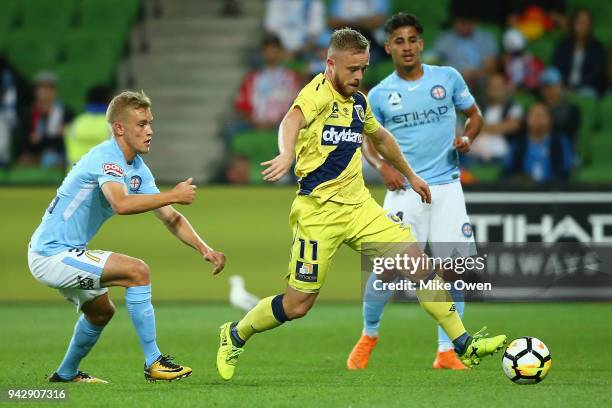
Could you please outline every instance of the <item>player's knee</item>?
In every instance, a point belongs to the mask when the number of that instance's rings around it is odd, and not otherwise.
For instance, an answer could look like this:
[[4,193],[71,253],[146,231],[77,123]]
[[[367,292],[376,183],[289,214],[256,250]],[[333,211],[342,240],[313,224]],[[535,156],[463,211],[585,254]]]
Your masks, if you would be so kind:
[[305,303],[298,303],[300,304],[291,305],[290,307],[286,308],[285,309],[285,313],[289,319],[294,320],[292,319],[297,319],[303,317],[307,314],[311,307],[311,304]]
[[150,284],[150,270],[148,266],[145,262],[141,260],[137,260],[134,264],[132,268],[132,283],[136,286],[142,286]]

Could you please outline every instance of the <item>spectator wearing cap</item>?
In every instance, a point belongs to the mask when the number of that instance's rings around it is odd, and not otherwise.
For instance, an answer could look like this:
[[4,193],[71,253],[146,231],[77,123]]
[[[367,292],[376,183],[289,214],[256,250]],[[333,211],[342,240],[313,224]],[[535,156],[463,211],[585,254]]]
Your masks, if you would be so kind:
[[565,38],[560,39],[555,48],[553,56],[553,64],[559,69],[565,86],[582,94],[595,96],[604,92],[606,85],[606,57],[605,50],[601,42],[595,38],[592,31],[593,17],[588,9],[580,8],[571,16],[569,27],[569,35]]
[[26,134],[26,138],[22,141],[21,154],[19,160],[19,165],[39,165],[43,167],[63,167],[65,158],[64,137],[65,126],[71,121],[73,114],[57,99],[57,77],[52,72],[42,72],[36,75],[35,81],[34,100],[27,114],[22,120],[22,129]]
[[301,79],[298,73],[282,66],[285,55],[280,39],[274,34],[267,34],[262,41],[260,50],[263,66],[246,74],[242,81],[239,91],[234,104],[236,110],[252,129],[273,129],[279,124],[299,92],[301,85]]
[[561,74],[555,67],[549,67],[543,73],[540,79],[540,95],[543,101],[549,109],[552,117],[553,132],[564,134],[574,146],[576,146],[581,119],[581,113],[579,108],[567,100],[563,91]]
[[503,42],[504,52],[502,59],[505,72],[512,86],[516,89],[531,92],[538,91],[540,76],[544,68],[544,64],[542,60],[525,50],[526,42],[525,38],[521,32],[514,28],[510,28],[503,34]]
[[469,14],[469,10],[460,9],[452,18],[452,29],[441,34],[435,42],[432,52],[432,57],[436,59],[443,65],[449,65],[460,71],[462,75],[470,87],[476,86],[480,80],[495,71],[496,63],[499,50],[495,39],[492,34],[479,28],[475,19]]
[[511,146],[511,152],[505,164],[505,175],[515,181],[530,183],[548,183],[563,182],[568,179],[574,164],[574,152],[568,139],[563,135],[554,131],[552,125],[552,118],[546,105],[540,102],[536,102],[530,106],[527,116],[527,125],[524,133],[518,136]]
[[519,130],[521,126],[523,115],[523,108],[512,99],[507,81],[503,74],[499,73],[495,73],[489,78],[486,91],[486,97],[482,106],[484,124],[479,137],[475,139],[468,154],[468,158],[484,162],[495,162],[505,159],[509,151],[509,144],[511,140]]

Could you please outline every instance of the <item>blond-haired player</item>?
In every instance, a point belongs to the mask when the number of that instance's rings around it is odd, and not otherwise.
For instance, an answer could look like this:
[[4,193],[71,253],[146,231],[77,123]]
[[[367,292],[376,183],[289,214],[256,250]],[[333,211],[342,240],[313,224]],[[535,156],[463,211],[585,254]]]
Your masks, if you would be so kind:
[[[279,134],[280,155],[262,165],[268,166],[263,173],[267,181],[276,181],[285,175],[296,159],[295,173],[300,178],[298,194],[291,208],[290,223],[294,236],[288,272],[288,286],[284,294],[264,298],[237,323],[227,322],[221,326],[220,345],[217,355],[217,366],[220,376],[227,380],[233,377],[236,365],[245,343],[253,334],[275,328],[287,321],[302,317],[311,309],[325,280],[332,259],[337,249],[344,243],[370,257],[384,256],[401,248],[402,253],[412,256],[421,256],[422,252],[413,237],[409,227],[395,221],[378,205],[364,185],[361,167],[361,149],[363,133],[372,140],[376,149],[388,162],[402,173],[423,201],[430,202],[431,197],[428,185],[414,173],[406,161],[392,135],[376,122],[365,95],[358,91],[365,70],[369,63],[369,42],[358,32],[349,28],[334,31],[329,48],[325,74],[320,74],[304,87],[280,125]],[[482,356],[490,354],[502,347],[506,336],[490,338],[468,335],[446,292],[417,291],[423,308],[434,317],[454,341],[461,355],[476,364]],[[422,269],[409,276],[415,281],[442,280],[429,270]]]
[[114,97],[108,108],[107,119],[112,129],[112,138],[94,147],[78,161],[68,174],[45,212],[41,223],[31,238],[28,254],[29,269],[39,282],[58,290],[82,312],[77,322],[64,359],[54,374],[48,379],[52,382],[79,382],[100,383],[105,381],[80,371],[78,365],[96,343],[103,329],[113,316],[115,309],[107,293],[110,286],[126,287],[125,295],[126,305],[144,353],[144,376],[149,381],[178,379],[191,375],[191,368],[174,363],[168,355],[163,355],[157,346],[154,310],[151,301],[151,288],[149,267],[140,259],[113,252],[87,249],[88,243],[106,220],[115,214],[126,215],[152,211],[176,237],[199,252],[206,260],[214,264],[214,275],[222,270],[225,263],[225,256],[209,247],[198,235],[185,217],[173,208],[171,204],[191,204],[195,197],[195,188],[191,178],[176,185],[171,191],[159,192],[152,174],[140,156],[149,152],[153,134],[152,123],[151,102],[144,92],[126,91]]

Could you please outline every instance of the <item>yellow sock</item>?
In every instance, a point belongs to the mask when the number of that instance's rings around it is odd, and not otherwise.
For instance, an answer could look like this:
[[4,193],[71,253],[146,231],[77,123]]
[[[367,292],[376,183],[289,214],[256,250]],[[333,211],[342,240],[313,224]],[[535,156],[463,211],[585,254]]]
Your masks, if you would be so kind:
[[244,341],[248,340],[253,334],[272,329],[279,326],[288,320],[284,314],[282,307],[282,295],[272,296],[263,299],[238,322],[236,328],[239,337]]
[[455,309],[455,305],[449,292],[445,290],[436,290],[436,280],[443,284],[443,279],[437,276],[431,280],[433,289],[417,289],[416,294],[423,309],[433,317],[436,321],[446,332],[450,339],[455,340],[466,332],[465,328],[458,314]]

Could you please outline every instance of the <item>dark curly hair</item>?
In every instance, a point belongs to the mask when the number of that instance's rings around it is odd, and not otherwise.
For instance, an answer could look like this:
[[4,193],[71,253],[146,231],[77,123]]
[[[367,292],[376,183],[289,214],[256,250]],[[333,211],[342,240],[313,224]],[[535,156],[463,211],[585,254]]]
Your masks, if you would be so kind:
[[400,12],[393,15],[387,19],[384,25],[384,30],[387,37],[394,31],[400,27],[411,26],[415,28],[419,35],[423,34],[424,29],[422,25],[418,19],[413,15],[401,12]]

